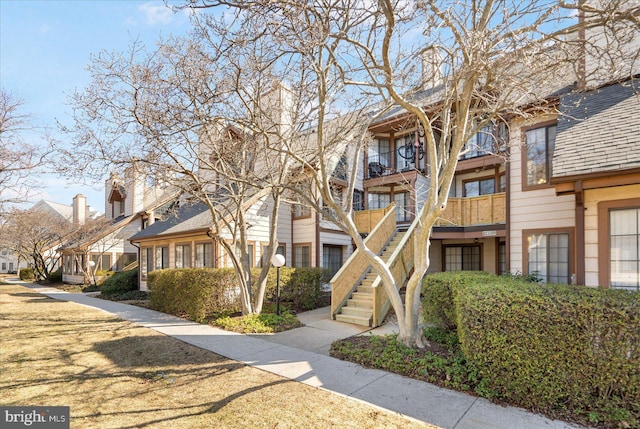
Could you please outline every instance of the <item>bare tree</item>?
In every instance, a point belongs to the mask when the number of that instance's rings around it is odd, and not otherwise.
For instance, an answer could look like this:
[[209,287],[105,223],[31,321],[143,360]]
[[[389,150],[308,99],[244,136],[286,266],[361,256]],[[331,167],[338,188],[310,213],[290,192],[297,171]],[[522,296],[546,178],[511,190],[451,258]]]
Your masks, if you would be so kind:
[[[421,282],[429,266],[429,249],[432,228],[445,208],[459,157],[471,148],[466,143],[488,123],[508,124],[516,118],[527,119],[544,112],[555,112],[554,104],[547,104],[548,97],[584,76],[577,76],[586,46],[585,32],[596,33],[610,22],[607,28],[620,41],[628,40],[637,23],[638,9],[631,2],[603,1],[592,12],[577,19],[556,1],[498,1],[470,2],[426,0],[414,2],[383,0],[372,2],[358,0],[312,1],[298,2],[257,0],[235,1],[202,0],[186,2],[184,7],[203,9],[211,14],[195,14],[200,31],[209,40],[226,41],[229,52],[238,47],[272,44],[264,57],[272,62],[270,70],[276,70],[292,84],[304,107],[294,123],[298,138],[285,140],[278,149],[296,162],[294,170],[307,172],[308,181],[300,181],[290,188],[300,190],[301,184],[312,183],[298,195],[346,231],[382,277],[384,287],[399,321],[399,339],[408,345],[423,346],[424,342],[418,323]],[[413,271],[406,285],[406,300],[402,302],[397,282],[383,260],[368,247],[358,232],[353,220],[352,196],[358,177],[355,169],[345,176],[347,192],[336,199],[332,178],[339,148],[348,143],[351,159],[358,159],[369,138],[366,130],[394,106],[399,106],[422,135],[419,143],[426,154],[428,189],[416,203],[419,210],[413,223],[415,239]],[[235,80],[232,87],[250,86],[250,82]],[[310,198],[317,191],[321,199]]]
[[43,163],[43,153],[35,147],[25,142],[23,134],[33,129],[29,116],[22,112],[23,100],[13,93],[2,89],[0,93],[0,212],[3,211],[5,205],[9,203],[19,203],[25,201],[33,183],[31,179],[34,169]]
[[0,228],[3,246],[13,250],[20,258],[29,262],[33,267],[36,280],[44,280],[58,267],[59,257],[56,251],[57,247],[63,242],[65,237],[73,230],[73,224],[59,214],[39,209],[21,209],[13,208],[3,215],[3,222]]
[[[92,58],[89,68],[93,82],[82,91],[74,94],[70,101],[75,111],[74,125],[62,129],[75,137],[73,150],[60,148],[59,171],[68,176],[81,176],[100,180],[104,170],[128,166],[132,161],[158,180],[170,183],[186,195],[185,201],[204,203],[208,207],[211,218],[211,235],[224,249],[237,273],[244,313],[261,312],[269,264],[265,264],[258,280],[251,278],[248,236],[253,220],[247,208],[258,200],[267,198],[272,208],[269,218],[270,243],[267,258],[275,253],[279,210],[283,192],[271,185],[289,173],[281,157],[265,149],[290,131],[278,119],[255,121],[258,109],[266,109],[261,100],[263,94],[273,93],[275,80],[263,73],[264,69],[252,51],[226,55],[223,44],[205,38],[196,37],[189,39],[174,39],[159,42],[155,49],[149,50],[135,42],[125,54],[102,52]],[[244,87],[236,85],[238,81],[252,83]],[[278,168],[264,169],[265,164]],[[279,108],[271,105],[270,113]],[[253,283],[257,283],[257,290],[252,290]]]

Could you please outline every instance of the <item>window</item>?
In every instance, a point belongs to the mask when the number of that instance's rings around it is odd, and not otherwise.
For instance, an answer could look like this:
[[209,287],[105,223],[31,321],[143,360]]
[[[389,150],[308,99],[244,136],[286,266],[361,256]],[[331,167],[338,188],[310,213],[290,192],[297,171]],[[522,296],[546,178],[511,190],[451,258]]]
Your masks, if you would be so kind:
[[6,262],[2,262],[2,271],[6,271],[7,269],[7,267]]
[[117,271],[121,271],[126,267],[135,262],[137,258],[135,253],[126,253],[119,255],[116,262],[116,269]]
[[175,264],[176,268],[191,268],[191,246],[187,244],[188,245],[176,245],[175,250]]
[[169,247],[155,247],[155,270],[165,269],[169,267]]
[[248,244],[248,251],[249,265],[251,268],[255,267],[255,246],[252,244]]
[[302,204],[293,204],[293,217],[294,219],[301,218],[307,218],[311,216],[311,212],[310,207],[307,206]]
[[556,132],[556,125],[537,128],[526,131],[526,169],[526,179],[525,184],[530,187],[541,185],[547,185],[552,175],[551,164],[555,142]]
[[478,271],[482,269],[481,258],[481,246],[477,245],[470,245],[466,246],[444,246],[444,271],[456,271],[469,270]]
[[464,197],[473,197],[482,195],[495,194],[495,178],[489,178],[488,179],[484,179],[465,182],[464,185]]
[[294,245],[294,260],[293,267],[310,267],[310,245],[306,244],[304,245]]
[[149,272],[153,271],[154,267],[153,262],[153,248],[141,248],[141,265],[140,269],[142,278],[146,278],[148,273]]
[[640,291],[640,208],[628,208],[626,209],[613,209],[609,211],[610,275],[610,287],[635,291]]
[[396,222],[403,222],[411,220],[411,202],[410,195],[407,191],[403,193],[398,193],[394,194],[394,201],[396,205]]
[[111,270],[111,254],[91,254],[91,259],[89,259],[95,263],[95,270]]
[[377,138],[370,143],[367,154],[368,170],[368,178],[374,178],[389,174],[391,165],[391,158],[390,139]]
[[353,210],[355,211],[359,211],[364,210],[364,191],[354,190],[353,195]]
[[396,167],[397,171],[407,170],[415,167],[415,133],[412,133],[395,139],[396,155]]
[[508,140],[508,126],[504,123],[499,123],[498,125],[491,123],[483,127],[473,136],[466,142],[465,149],[467,150],[462,157],[462,159],[468,159],[491,154],[503,152],[506,148],[506,144]]
[[371,209],[385,208],[388,207],[391,201],[390,194],[380,194],[368,193],[368,208]]
[[[269,252],[269,247],[268,245],[264,245],[263,247],[262,245],[262,254],[260,262],[261,262],[261,267],[264,266],[266,257]],[[285,245],[279,245],[276,250],[276,254],[282,255],[286,257]]]
[[534,274],[542,281],[548,283],[558,283],[569,284],[570,280],[570,234],[565,232],[551,233],[546,233],[534,233],[524,234],[526,240],[527,252],[527,274],[531,275]]
[[339,269],[342,265],[343,251],[343,246],[325,244],[323,247],[323,267],[329,269],[332,277]]
[[500,242],[498,246],[498,274],[502,275],[506,273],[507,271],[507,262],[506,247],[506,243],[504,242]]
[[[343,193],[343,187],[336,185],[331,185],[331,194],[335,203],[340,206],[344,206]],[[329,207],[323,200],[323,209],[325,210],[325,214],[323,214],[323,219],[330,220],[337,217],[333,209],[329,209]]]
[[212,249],[212,243],[197,243],[195,246],[195,268],[209,268],[213,266]]

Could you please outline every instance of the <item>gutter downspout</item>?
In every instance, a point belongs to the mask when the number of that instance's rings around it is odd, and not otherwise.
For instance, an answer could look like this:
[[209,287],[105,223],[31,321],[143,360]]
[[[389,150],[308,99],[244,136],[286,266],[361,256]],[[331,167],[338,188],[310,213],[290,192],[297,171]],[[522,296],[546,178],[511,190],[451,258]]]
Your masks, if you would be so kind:
[[574,285],[585,285],[585,214],[584,197],[583,184],[581,180],[574,183],[575,195],[575,219],[576,235],[575,239],[576,251],[576,276]]

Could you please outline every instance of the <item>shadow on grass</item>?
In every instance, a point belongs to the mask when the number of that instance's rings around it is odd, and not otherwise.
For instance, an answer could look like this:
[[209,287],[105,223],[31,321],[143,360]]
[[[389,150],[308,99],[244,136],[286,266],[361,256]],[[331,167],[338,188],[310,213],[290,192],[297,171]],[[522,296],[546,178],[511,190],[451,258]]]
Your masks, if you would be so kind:
[[[122,411],[118,412],[93,414],[73,417],[83,419],[101,417],[112,415],[136,415],[157,412],[172,411],[176,414],[169,417],[153,419],[146,422],[140,422],[127,426],[122,426],[121,429],[129,429],[152,426],[185,418],[198,416],[217,412],[235,400],[244,396],[263,389],[286,383],[294,383],[290,380],[282,379],[244,389],[227,396],[220,400],[187,406],[182,405],[175,407],[170,407],[129,411]],[[197,410],[203,407],[205,409]]]
[[[195,389],[200,383],[215,377],[220,377],[244,368],[245,364],[228,359],[212,352],[204,353],[198,348],[180,341],[172,341],[164,336],[134,336],[95,343],[92,349],[106,357],[130,376],[135,377],[145,383],[149,383],[149,390],[161,390],[174,387],[178,389],[190,384]],[[249,387],[218,400],[190,405],[170,406],[127,411],[104,412],[76,417],[84,419],[113,415],[140,415],[170,411],[172,416],[157,418],[123,427],[123,429],[154,426],[159,424],[216,412],[237,399],[262,389],[285,383],[294,383],[290,380],[283,379]]]

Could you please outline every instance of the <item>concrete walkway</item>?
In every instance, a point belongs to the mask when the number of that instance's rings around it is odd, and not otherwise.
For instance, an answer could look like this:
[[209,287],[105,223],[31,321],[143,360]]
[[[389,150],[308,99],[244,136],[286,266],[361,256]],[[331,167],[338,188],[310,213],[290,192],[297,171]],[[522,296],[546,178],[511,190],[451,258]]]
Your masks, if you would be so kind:
[[[93,298],[82,294],[67,293],[56,289],[14,281],[53,298],[73,302],[107,312],[137,324],[229,358],[275,374],[408,416],[446,429],[501,429],[580,428],[561,421],[551,420],[518,408],[495,405],[484,399],[442,388],[423,382],[378,370],[367,369],[359,365],[329,357],[328,350],[333,340],[363,333],[368,329],[329,320],[329,310],[325,308],[299,315],[305,327],[273,335],[242,335],[135,306]],[[376,329],[374,333],[394,330],[393,325]]]

